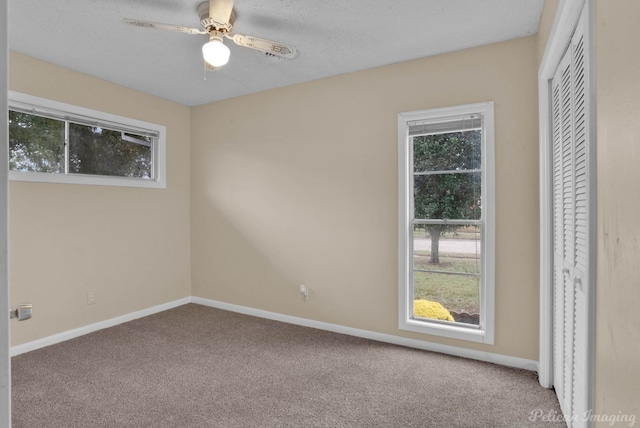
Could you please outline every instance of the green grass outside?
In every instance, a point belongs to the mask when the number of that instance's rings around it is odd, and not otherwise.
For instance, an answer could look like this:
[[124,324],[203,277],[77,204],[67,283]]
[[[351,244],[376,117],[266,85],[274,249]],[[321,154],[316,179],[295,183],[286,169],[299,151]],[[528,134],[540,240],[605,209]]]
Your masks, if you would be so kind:
[[[458,312],[479,313],[479,278],[475,276],[440,274],[428,272],[414,272],[414,298],[435,301],[441,303],[447,310]],[[479,273],[479,261],[472,258],[464,258],[457,254],[455,258],[450,254],[440,254],[440,263],[436,265],[430,263],[428,253],[419,251],[414,253],[414,267],[418,269],[453,272],[470,273]]]

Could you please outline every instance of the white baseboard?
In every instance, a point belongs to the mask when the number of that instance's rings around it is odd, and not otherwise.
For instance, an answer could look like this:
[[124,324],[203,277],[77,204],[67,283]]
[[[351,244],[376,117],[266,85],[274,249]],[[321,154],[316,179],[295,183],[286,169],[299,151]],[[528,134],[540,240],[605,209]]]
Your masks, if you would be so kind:
[[170,302],[127,314],[103,321],[78,328],[60,333],[40,339],[10,347],[10,356],[14,356],[55,344],[84,335],[103,329],[107,328],[173,308],[186,304],[191,303],[191,297],[187,297]]
[[533,371],[538,371],[538,361],[491,353],[418,340],[382,333],[354,328],[271,312],[198,297],[192,296],[192,302],[198,304],[244,314],[288,323],[323,330],[369,339],[392,344],[451,355]]
[[243,306],[197,297],[191,296],[96,323],[11,347],[9,355],[14,356],[55,344],[90,333],[190,303],[194,303],[229,311],[322,330],[364,338],[397,345],[462,357],[477,360],[534,371],[538,371],[538,361],[445,345],[360,329],[281,314]]

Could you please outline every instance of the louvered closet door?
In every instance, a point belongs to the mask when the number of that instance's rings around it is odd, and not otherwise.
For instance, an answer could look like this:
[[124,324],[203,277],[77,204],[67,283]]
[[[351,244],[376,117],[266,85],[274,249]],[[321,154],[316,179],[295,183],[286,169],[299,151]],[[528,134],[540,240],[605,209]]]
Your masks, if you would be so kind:
[[554,317],[553,324],[554,346],[554,385],[560,402],[564,408],[566,394],[565,385],[565,334],[565,271],[564,262],[565,258],[564,247],[564,201],[563,197],[566,177],[565,170],[571,166],[571,162],[567,162],[569,156],[564,151],[564,134],[571,131],[566,126],[567,120],[562,117],[570,117],[570,110],[571,104],[563,91],[562,82],[562,77],[570,74],[570,58],[565,55],[558,68],[552,82],[553,169],[553,235],[554,257],[553,311]]
[[563,412],[567,417],[569,427],[588,426],[588,419],[584,417],[589,407],[589,377],[588,364],[590,360],[589,346],[589,296],[587,292],[589,264],[589,194],[588,107],[586,55],[583,26],[584,14],[552,81],[551,92],[553,175],[553,248],[554,253],[553,292],[554,309],[553,313],[554,371],[554,384]]
[[552,84],[553,118],[553,141],[554,231],[554,384],[564,415],[571,415],[573,358],[569,358],[573,353],[573,295],[571,283],[571,273],[573,261],[573,125],[572,78],[571,55],[565,55],[558,68]]
[[573,276],[574,308],[573,403],[574,414],[582,418],[592,408],[589,398],[590,394],[589,363],[591,359],[590,344],[590,337],[589,302],[588,274],[590,261],[589,210],[590,199],[589,185],[590,175],[588,134],[589,116],[587,86],[587,60],[584,27],[580,23],[572,41],[574,93],[574,209],[573,231],[574,245],[574,265]]

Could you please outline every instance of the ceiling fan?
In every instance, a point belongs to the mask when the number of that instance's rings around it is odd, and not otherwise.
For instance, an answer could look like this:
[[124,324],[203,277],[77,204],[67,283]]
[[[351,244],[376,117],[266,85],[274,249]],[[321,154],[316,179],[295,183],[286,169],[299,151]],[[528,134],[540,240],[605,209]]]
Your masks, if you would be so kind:
[[251,36],[230,33],[236,19],[236,14],[234,8],[234,0],[210,0],[200,4],[197,9],[203,29],[124,18],[124,23],[140,27],[168,30],[191,34],[208,34],[210,40],[201,47],[205,63],[215,69],[223,66],[228,62],[230,55],[230,50],[224,43],[223,38],[231,39],[236,45],[257,50],[263,52],[269,56],[286,59],[293,59],[298,52],[294,46]]

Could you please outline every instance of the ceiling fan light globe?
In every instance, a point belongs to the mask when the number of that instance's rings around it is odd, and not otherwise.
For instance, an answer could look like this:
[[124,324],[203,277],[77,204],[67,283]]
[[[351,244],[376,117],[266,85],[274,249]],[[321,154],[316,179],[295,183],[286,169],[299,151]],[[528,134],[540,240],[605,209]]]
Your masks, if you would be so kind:
[[230,51],[228,47],[224,44],[222,40],[217,38],[212,38],[209,42],[205,43],[202,47],[202,51],[204,60],[209,64],[214,67],[220,67],[228,63],[230,55]]

